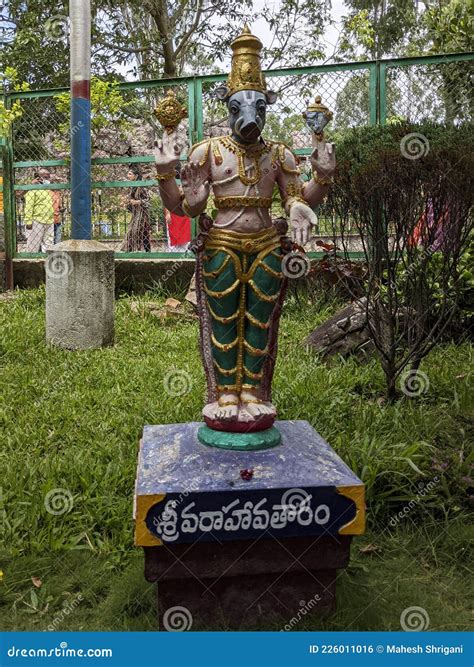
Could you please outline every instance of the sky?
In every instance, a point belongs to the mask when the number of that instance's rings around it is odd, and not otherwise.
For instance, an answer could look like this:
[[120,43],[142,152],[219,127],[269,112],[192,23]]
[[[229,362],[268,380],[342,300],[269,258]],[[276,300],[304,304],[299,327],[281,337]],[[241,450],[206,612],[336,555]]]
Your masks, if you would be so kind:
[[[341,26],[341,18],[348,11],[343,0],[332,0],[332,8],[331,13],[334,24],[329,26],[323,40],[327,45],[325,50],[327,55],[331,54],[338,39]],[[267,26],[263,20],[257,20],[250,24],[251,31],[260,38],[264,45],[269,46],[271,42],[271,35],[268,31]],[[281,1],[277,0],[254,0],[253,5],[256,13],[260,11],[267,5],[278,7]],[[130,71],[130,65],[114,67],[116,70],[127,79],[134,78]],[[7,14],[5,9],[8,5],[8,0],[0,0],[0,14]],[[230,63],[230,52],[221,65],[228,66]]]
[[[348,9],[345,5],[344,0],[332,0],[332,6],[331,15],[335,25],[329,26],[324,37],[327,46],[326,51],[328,54],[332,53],[333,49],[338,39],[341,26],[341,17],[348,13]],[[271,37],[268,32],[264,20],[259,20],[250,25],[252,32],[261,39],[265,46],[270,45]],[[279,0],[255,0],[253,4],[255,11],[259,11],[266,5],[279,6]]]
[[[322,41],[326,43],[325,51],[327,55],[331,55],[338,40],[341,27],[341,18],[349,12],[343,0],[332,0],[331,5],[332,5],[331,14],[334,24],[329,26]],[[269,46],[272,38],[271,33],[268,32],[268,27],[264,20],[260,19],[249,24],[252,33],[259,37],[262,42],[265,46]],[[254,0],[253,5],[256,14],[266,6],[278,7],[280,4],[279,0]],[[132,80],[134,78],[130,71],[130,64],[122,66],[115,67],[126,79]],[[231,51],[223,57],[219,64],[219,68],[227,69],[230,67]]]

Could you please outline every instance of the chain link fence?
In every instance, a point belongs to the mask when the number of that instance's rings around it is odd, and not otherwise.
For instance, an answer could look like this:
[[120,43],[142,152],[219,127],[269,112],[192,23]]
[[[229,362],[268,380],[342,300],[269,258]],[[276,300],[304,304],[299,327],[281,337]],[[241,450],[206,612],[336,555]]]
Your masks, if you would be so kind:
[[[226,108],[214,95],[215,89],[225,78],[225,74],[181,79],[117,84],[98,83],[97,90],[92,85],[92,207],[93,237],[113,247],[117,253],[162,257],[164,253],[184,251],[195,230],[193,221],[175,216],[163,209],[154,173],[153,143],[162,132],[152,112],[169,87],[188,108],[188,117],[180,126],[184,161],[190,144],[205,138],[228,133]],[[266,72],[268,87],[278,93],[277,102],[268,109],[264,137],[284,142],[296,152],[303,177],[310,174],[311,137],[302,114],[318,93],[335,115],[326,133],[329,139],[335,139],[350,128],[402,119],[418,122],[430,119],[436,122],[456,123],[473,119],[472,54],[460,55],[335,65]],[[47,246],[69,238],[71,225],[69,159],[70,153],[69,92],[65,90],[12,93],[11,98],[21,101],[22,115],[15,121],[12,132],[13,160],[13,182],[5,185],[14,189],[14,233],[17,254],[44,252]],[[324,234],[325,224],[332,214],[320,206],[320,234]],[[275,204],[274,215],[282,214],[279,205]]]
[[382,110],[384,122],[393,119],[404,119],[414,123],[426,120],[448,124],[472,121],[474,113],[473,60],[450,62],[447,57],[435,63],[399,67],[395,65],[385,66],[382,71],[385,82],[384,104]]

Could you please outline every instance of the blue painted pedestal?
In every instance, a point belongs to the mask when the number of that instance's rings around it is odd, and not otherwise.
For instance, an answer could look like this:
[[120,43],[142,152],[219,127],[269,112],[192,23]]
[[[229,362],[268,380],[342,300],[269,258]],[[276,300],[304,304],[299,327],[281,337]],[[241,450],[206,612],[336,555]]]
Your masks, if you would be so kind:
[[327,611],[335,608],[335,570],[348,565],[351,536],[363,533],[365,524],[364,485],[306,421],[282,421],[275,424],[282,434],[282,444],[272,449],[253,452],[222,450],[204,446],[196,439],[200,423],[145,426],[139,454],[135,499],[135,543],[145,549],[145,574],[148,580],[158,582],[160,619],[166,618],[166,611],[175,606],[186,607],[194,620],[194,625],[208,628],[273,627],[270,618],[275,611],[281,619],[291,619],[305,602],[318,598],[311,611]]

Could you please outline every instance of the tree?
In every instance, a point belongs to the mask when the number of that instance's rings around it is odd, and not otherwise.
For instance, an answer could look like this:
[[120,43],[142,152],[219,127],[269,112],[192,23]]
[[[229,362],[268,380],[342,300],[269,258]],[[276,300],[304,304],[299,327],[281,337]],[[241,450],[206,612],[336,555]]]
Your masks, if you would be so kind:
[[[265,50],[265,64],[269,67],[300,64],[322,58],[323,52],[320,41],[329,17],[330,0],[283,0],[279,3],[270,2],[259,11],[254,11],[252,0],[111,0],[92,0],[92,72],[102,78],[119,78],[127,71],[140,78],[165,78],[188,74],[215,72],[228,57],[230,42],[241,30],[245,22],[263,21],[273,38]],[[27,81],[35,88],[68,86],[68,11],[66,2],[11,0],[11,11],[15,24],[14,38],[3,48],[0,57],[0,69],[13,64],[17,67],[20,78]]]
[[[10,108],[6,108],[4,100],[0,98],[0,138],[4,138],[9,135],[13,123],[23,115],[23,108],[20,100],[13,101]],[[21,91],[26,91],[29,89],[29,85],[25,82],[20,81],[17,70],[13,68],[7,67],[3,73],[3,81],[4,91],[12,90],[16,92]]]
[[346,251],[349,224],[356,229],[361,239],[368,276],[360,283],[365,300],[367,325],[385,375],[388,400],[394,400],[397,395],[397,383],[402,381],[402,389],[407,393],[405,383],[414,381],[422,360],[445,333],[458,312],[462,296],[463,258],[473,234],[472,208],[473,200],[474,147],[471,128],[468,124],[458,127],[427,125],[417,126],[395,123],[386,127],[360,128],[351,132],[338,144],[338,165],[335,183],[329,194],[328,203],[336,212],[343,246]]
[[[463,0],[441,0],[435,5],[429,6],[424,15],[424,23],[426,27],[427,40],[432,44],[431,51],[435,53],[470,52],[474,47],[474,14],[472,10],[472,4]],[[462,63],[447,63],[440,68],[439,75],[441,81],[438,87],[446,112],[446,122],[452,122],[464,118],[468,115],[472,118],[474,110],[474,97],[472,93],[472,71]]]
[[287,115],[271,113],[268,114],[264,133],[269,139],[282,142],[293,148],[294,147],[294,139],[298,134],[305,133],[308,135],[308,147],[311,141],[310,135],[306,128],[305,120],[300,113],[290,113]]
[[349,14],[344,18],[342,35],[338,50],[341,57],[357,60],[366,59],[377,59],[389,56],[399,57],[425,55],[427,51],[436,54],[472,51],[474,39],[474,17],[471,3],[464,0],[427,0],[423,2],[416,0],[346,0],[345,4],[350,8]]
[[[11,32],[8,40],[0,52],[0,70],[4,70],[8,65],[16,68],[20,80],[28,82],[32,89],[69,86],[69,49],[68,36],[69,32],[68,3],[64,0],[30,0],[26,3],[22,0],[9,0],[11,21],[14,28]],[[93,69],[106,78],[111,75],[109,53],[103,52],[96,48],[98,37],[101,33],[101,12],[95,5],[100,5],[99,0],[92,0],[92,43]]]
[[394,53],[401,54],[418,28],[419,24],[414,0],[346,0],[346,4],[350,9],[349,14],[345,17],[342,38],[341,51],[344,56],[355,60],[372,59],[378,59]]
[[[343,31],[337,52],[337,59],[349,58],[359,60],[398,56],[413,56],[471,51],[473,47],[474,17],[469,3],[464,0],[439,0],[422,3],[411,0],[346,0],[351,12],[345,18]],[[387,117],[397,116],[416,123],[428,118],[450,123],[460,122],[474,113],[474,99],[472,93],[472,76],[470,68],[464,63],[443,62],[438,65],[430,66],[423,65],[400,68],[387,68],[386,75]],[[361,99],[368,88],[360,77],[358,81],[349,81],[340,99]]]
[[151,0],[114,3],[109,1],[107,8],[111,18],[109,34],[105,33],[101,37],[104,48],[111,50],[116,58],[129,63],[137,59],[139,75],[147,77],[152,76],[174,77],[183,74],[192,74],[197,70],[201,72],[216,72],[229,52],[230,42],[241,30],[245,22],[265,22],[273,41],[265,50],[265,64],[268,68],[288,64],[296,65],[323,57],[320,41],[329,18],[330,0],[283,0],[279,3],[265,3],[261,11],[254,11],[252,0]]
[[440,0],[435,3],[427,3],[427,9],[423,16],[424,23],[426,27],[428,41],[432,43],[431,52],[438,53],[468,52],[473,50],[474,42],[474,16],[471,3],[464,0]]
[[21,0],[10,0],[10,12],[15,30],[0,52],[0,69],[4,69],[9,66],[15,67],[20,80],[27,82],[34,88],[43,88],[52,85],[67,85],[69,77],[68,66],[68,49],[64,31],[67,27],[67,12],[65,3],[61,0],[57,2],[37,0],[29,0],[28,4]]
[[[127,140],[127,134],[133,128],[126,115],[127,103],[117,86],[119,82],[102,81],[94,76],[91,80],[91,129],[92,151],[105,152],[106,157],[114,152],[109,144]],[[58,124],[57,148],[67,154],[69,150],[70,130],[70,96],[68,91],[54,96],[55,107],[63,121]]]

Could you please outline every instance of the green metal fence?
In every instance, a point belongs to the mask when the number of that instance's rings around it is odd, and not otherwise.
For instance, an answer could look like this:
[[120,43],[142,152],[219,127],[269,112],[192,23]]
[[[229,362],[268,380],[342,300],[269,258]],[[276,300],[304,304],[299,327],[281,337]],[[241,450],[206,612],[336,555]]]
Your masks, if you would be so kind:
[[[121,257],[180,257],[167,242],[167,229],[153,169],[153,145],[159,131],[152,112],[165,90],[172,88],[188,108],[188,119],[179,127],[186,145],[227,132],[227,116],[225,107],[212,93],[226,75],[211,75],[165,80],[120,83],[117,88],[120,95],[119,109],[107,111],[93,131],[93,157],[92,164],[94,237],[112,246]],[[311,138],[301,114],[317,93],[335,114],[327,136],[358,126],[383,124],[395,117],[414,122],[430,119],[441,122],[457,122],[472,118],[473,106],[469,85],[474,53],[362,62],[266,71],[268,86],[278,93],[278,100],[269,110],[264,135],[288,143],[301,158],[303,172],[310,167],[303,162],[311,150]],[[21,100],[22,115],[15,123],[3,149],[3,179],[6,257],[39,255],[40,247],[28,253],[28,230],[24,228],[34,191],[45,192],[45,185],[35,182],[35,171],[44,170],[51,172],[47,191],[54,194],[54,219],[63,239],[68,238],[70,228],[69,125],[66,106],[68,91],[64,89],[11,93],[4,98],[7,106],[14,100]],[[133,185],[146,187],[150,195],[151,252],[126,252],[125,241],[130,222],[127,200]],[[128,165],[138,163],[143,168],[143,178],[134,182],[127,179]],[[322,219],[331,213],[322,211]],[[325,233],[323,224],[318,234]]]

